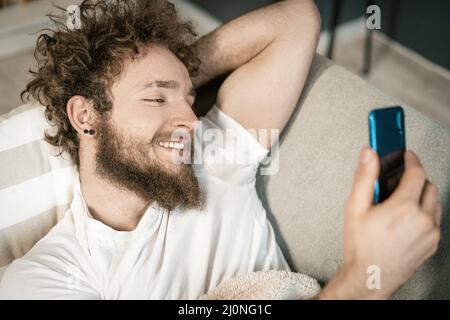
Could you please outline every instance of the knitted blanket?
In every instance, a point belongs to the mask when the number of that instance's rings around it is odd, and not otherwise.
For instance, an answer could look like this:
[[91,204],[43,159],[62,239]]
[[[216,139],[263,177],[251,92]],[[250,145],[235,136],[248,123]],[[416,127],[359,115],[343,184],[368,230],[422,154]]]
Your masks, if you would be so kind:
[[282,300],[305,299],[310,299],[316,296],[320,293],[321,288],[316,280],[306,275],[299,273],[284,271],[259,271],[236,277],[225,281],[218,285],[215,289],[200,297],[201,300]]

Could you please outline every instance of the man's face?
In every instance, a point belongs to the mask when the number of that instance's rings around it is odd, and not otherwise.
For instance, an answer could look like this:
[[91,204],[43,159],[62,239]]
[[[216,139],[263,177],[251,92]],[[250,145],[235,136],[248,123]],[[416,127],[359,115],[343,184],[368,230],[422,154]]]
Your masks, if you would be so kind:
[[178,206],[188,208],[199,207],[202,203],[202,194],[190,164],[174,164],[172,152],[178,155],[191,150],[179,149],[187,139],[177,137],[177,144],[168,147],[167,143],[174,141],[173,133],[179,130],[192,133],[196,117],[192,110],[195,94],[187,69],[175,55],[166,49],[154,46],[146,53],[127,63],[119,78],[115,81],[111,89],[113,105],[110,117],[106,119],[100,118],[98,124],[96,166],[99,174],[117,186],[136,193],[146,200],[158,202],[162,207],[171,210]]

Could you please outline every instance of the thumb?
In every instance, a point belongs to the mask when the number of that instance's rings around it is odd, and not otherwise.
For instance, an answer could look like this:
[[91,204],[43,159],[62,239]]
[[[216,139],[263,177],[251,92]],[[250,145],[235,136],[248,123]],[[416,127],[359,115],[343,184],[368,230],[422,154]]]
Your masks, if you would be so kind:
[[372,205],[375,183],[378,177],[380,168],[380,162],[377,154],[369,146],[361,150],[358,166],[354,174],[353,187],[349,199],[349,207],[354,212],[362,213],[367,211]]

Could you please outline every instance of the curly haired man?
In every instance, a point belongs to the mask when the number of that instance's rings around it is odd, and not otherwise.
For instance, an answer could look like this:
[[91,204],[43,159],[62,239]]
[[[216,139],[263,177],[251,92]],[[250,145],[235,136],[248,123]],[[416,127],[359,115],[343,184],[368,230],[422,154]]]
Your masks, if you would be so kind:
[[[173,3],[161,0],[84,0],[80,6],[80,28],[68,28],[64,16],[51,16],[56,28],[39,36],[35,55],[39,66],[25,92],[46,107],[46,117],[56,130],[46,134],[47,141],[69,155],[78,166],[79,176],[75,184],[73,203],[64,218],[22,258],[15,261],[4,274],[0,287],[0,296],[5,298],[72,299],[194,299],[211,290],[224,280],[253,271],[289,268],[275,239],[274,233],[255,191],[255,175],[260,163],[277,139],[259,139],[247,130],[282,130],[296,105],[315,53],[320,29],[320,17],[312,0],[286,0],[255,10],[235,19],[197,40],[191,23],[179,21]],[[372,150],[365,149],[356,173],[353,190],[347,201],[344,258],[343,267],[318,298],[387,298],[436,250],[439,240],[440,209],[436,188],[428,182],[418,159],[410,152],[405,153],[406,171],[398,188],[391,198],[377,207],[371,204],[373,185],[379,171],[379,162]],[[195,90],[217,76],[230,73],[219,89],[216,102],[205,116],[198,118],[193,109]],[[383,271],[382,290],[367,290],[365,278],[367,265],[377,264]],[[200,122],[204,133],[232,131],[232,138],[225,143],[198,135],[196,127]],[[178,162],[175,158],[188,159],[191,152],[210,150],[215,149],[202,163]],[[231,160],[236,153],[248,155],[253,161],[239,162],[214,160]]]

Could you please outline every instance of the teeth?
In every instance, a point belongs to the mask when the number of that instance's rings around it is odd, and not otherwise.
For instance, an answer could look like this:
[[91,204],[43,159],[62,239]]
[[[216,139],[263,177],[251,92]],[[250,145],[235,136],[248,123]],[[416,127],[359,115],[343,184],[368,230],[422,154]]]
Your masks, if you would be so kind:
[[159,145],[166,148],[183,149],[184,147],[184,143],[174,142],[163,142],[161,141],[157,143],[159,144]]
[[184,148],[184,144],[182,143],[174,143],[174,148],[179,149],[183,149]]

